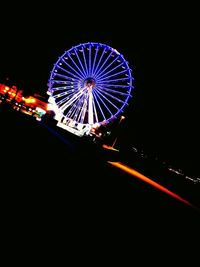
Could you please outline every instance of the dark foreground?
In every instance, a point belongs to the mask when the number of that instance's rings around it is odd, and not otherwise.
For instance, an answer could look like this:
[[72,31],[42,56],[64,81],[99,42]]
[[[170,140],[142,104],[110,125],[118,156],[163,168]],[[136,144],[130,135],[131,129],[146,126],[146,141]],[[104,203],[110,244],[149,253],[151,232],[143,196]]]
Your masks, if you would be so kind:
[[[37,121],[26,115],[15,112],[8,108],[0,107],[1,135],[1,186],[5,225],[15,234],[24,235],[29,239],[41,239],[50,240],[56,236],[63,237],[65,242],[80,242],[84,246],[85,241],[95,244],[103,241],[106,247],[110,241],[117,244],[119,239],[132,241],[136,239],[151,242],[156,236],[163,242],[168,238],[178,240],[176,235],[183,237],[189,236],[196,239],[199,228],[199,221],[200,215],[199,211],[156,189],[142,181],[113,167],[106,162],[110,160],[119,160],[117,155],[104,151],[85,140],[81,140],[69,134],[65,134]],[[181,193],[190,200],[197,204],[197,189],[194,190],[194,200],[191,193],[192,187],[188,187],[189,192],[177,187],[177,194]],[[158,178],[158,169],[156,175]]]

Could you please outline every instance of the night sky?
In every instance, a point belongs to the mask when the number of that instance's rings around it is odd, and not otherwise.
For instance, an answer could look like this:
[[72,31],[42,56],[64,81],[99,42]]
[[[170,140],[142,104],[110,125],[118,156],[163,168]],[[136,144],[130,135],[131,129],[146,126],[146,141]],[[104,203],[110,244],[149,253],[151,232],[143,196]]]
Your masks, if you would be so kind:
[[116,49],[125,57],[133,71],[134,83],[135,88],[133,92],[133,96],[126,111],[126,121],[123,126],[126,137],[126,142],[157,153],[163,157],[188,168],[198,170],[198,155],[194,155],[199,152],[199,99],[198,95],[199,85],[199,52],[198,29],[199,19],[196,15],[196,7],[180,6],[144,6],[139,9],[128,4],[123,6],[115,5],[109,7],[101,2],[93,3],[86,6],[78,4],[72,7],[66,7],[58,5],[42,9],[38,6],[33,6],[15,9],[7,9],[2,16],[1,33],[0,66],[0,77],[2,82],[7,78],[15,85],[21,88],[27,93],[37,92],[45,95],[47,90],[47,83],[53,65],[62,54],[73,46],[86,42],[97,42],[104,43]]

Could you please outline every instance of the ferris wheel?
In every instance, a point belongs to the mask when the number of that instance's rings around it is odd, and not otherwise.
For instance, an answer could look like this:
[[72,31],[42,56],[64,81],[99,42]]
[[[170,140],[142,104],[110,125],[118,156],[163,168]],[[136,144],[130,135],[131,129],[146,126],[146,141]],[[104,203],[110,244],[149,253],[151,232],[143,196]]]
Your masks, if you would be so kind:
[[106,124],[118,118],[128,104],[133,88],[133,82],[132,71],[129,67],[128,63],[120,53],[115,49],[105,44],[93,42],[88,42],[77,45],[66,51],[63,54],[54,65],[49,77],[48,86],[49,102],[53,105],[58,121],[72,127],[78,127],[80,130],[85,128],[86,126],[90,128],[96,125]]

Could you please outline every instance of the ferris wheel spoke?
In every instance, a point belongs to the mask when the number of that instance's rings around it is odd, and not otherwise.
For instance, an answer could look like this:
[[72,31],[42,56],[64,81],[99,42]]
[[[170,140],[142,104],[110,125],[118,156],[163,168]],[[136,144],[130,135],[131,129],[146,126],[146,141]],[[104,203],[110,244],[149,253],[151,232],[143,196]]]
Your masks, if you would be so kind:
[[[98,88],[97,90],[97,94],[101,96],[106,102],[110,104],[110,106],[114,107],[116,110],[120,108],[116,106],[107,96],[111,97],[109,96],[111,95],[107,95],[109,94],[104,92],[103,94]],[[123,103],[121,102],[125,103],[124,102],[120,100],[119,102]],[[112,98],[114,99],[113,96]]]
[[[123,67],[123,63],[120,64],[115,66],[115,68],[113,65],[113,68],[109,70],[106,71],[108,72],[104,72],[100,74],[102,75],[98,75],[97,79],[101,80],[106,77],[107,78],[113,77],[112,76],[113,74],[112,73],[114,72],[115,73],[116,70],[121,67],[123,68],[122,65]],[[117,71],[116,74],[117,76]],[[111,75],[107,75],[110,74],[111,74]]]
[[[118,91],[105,87],[103,87],[102,90],[109,91],[107,92],[113,93],[117,95],[121,95],[125,97],[130,96],[130,93],[126,93],[124,92]],[[100,86],[97,88],[102,88]]]
[[105,47],[101,53],[99,60],[97,64],[94,68],[93,76],[94,75],[95,76],[97,69],[98,71],[99,66],[102,61],[102,59],[104,55],[106,49]]
[[[86,72],[84,67],[83,66],[82,62],[78,54],[76,49],[75,48],[74,52],[76,56],[77,61],[78,59],[78,63],[79,63],[82,70],[81,72],[85,75],[82,76],[87,77],[87,72]],[[75,64],[78,66],[71,57],[70,56],[71,59],[74,63]],[[83,51],[83,47],[81,51],[82,53]]]
[[99,50],[99,48],[96,48],[95,51],[94,60],[93,61],[91,73],[91,76],[94,76],[94,70],[96,62],[97,57]]
[[78,122],[77,119],[78,116],[80,112],[80,107],[76,104],[74,103],[72,107],[72,111],[70,115],[70,118],[73,119],[73,120]]
[[[83,78],[84,76],[85,78],[86,74],[84,70],[84,68],[82,68],[82,71],[80,68],[73,58],[72,58],[70,54],[68,52],[68,57],[65,57],[66,61],[69,57],[70,60],[73,64],[80,72]],[[79,63],[78,55],[75,49],[75,54],[78,60]],[[80,66],[82,67],[81,64]]]
[[[75,69],[67,62],[66,61],[65,59],[62,59],[62,62],[68,67],[75,73],[77,74],[79,78],[84,78],[84,75],[80,70],[77,65],[74,65],[78,68],[79,72]],[[72,58],[69,59],[74,60]],[[75,61],[74,63],[76,64]]]
[[[101,71],[104,66],[105,66],[112,55],[112,51],[111,53],[109,53],[105,59],[104,60],[104,61],[97,70],[96,69],[95,76],[99,77],[98,76],[98,75]],[[108,68],[111,63],[107,65],[108,66],[104,68],[104,70]]]
[[89,70],[88,75],[91,76],[91,62],[92,58],[91,51],[91,46],[89,46]]
[[[68,76],[58,73],[56,73],[55,76],[57,77],[64,78],[66,83],[70,82],[68,80]],[[59,81],[58,79],[57,81]],[[61,81],[61,80],[60,79],[60,81]]]
[[[104,121],[106,121],[106,117],[102,109],[98,99],[96,95],[96,93],[94,93],[94,97],[95,101],[97,104],[98,110],[99,108],[100,113],[103,118]],[[110,113],[109,111],[110,115],[112,115],[111,111]],[[105,108],[107,109],[106,105]]]
[[98,91],[102,93],[102,95],[104,95],[108,96],[108,97],[113,99],[117,101],[118,102],[122,103],[126,102],[118,98],[112,94],[109,93],[104,90],[103,90],[100,88],[98,88]]
[[114,84],[106,83],[101,83],[101,86],[104,87],[104,86],[107,87],[116,88],[127,89],[128,87],[128,89],[133,86],[127,85]]
[[[116,61],[119,62],[121,61],[118,60],[119,56],[115,57],[117,58],[113,58],[115,59],[111,61],[101,72],[100,68],[99,70],[96,74],[97,78],[101,77],[105,72],[108,73],[112,72],[114,70],[122,65],[123,65],[123,61],[121,64],[117,64]],[[111,66],[114,64],[115,62],[115,66]],[[110,69],[110,70],[107,69],[111,68]]]
[[[106,76],[106,78],[108,78],[118,76],[127,72],[126,70],[121,70],[123,71],[116,72],[111,75],[107,76],[105,75],[111,72],[110,70],[108,73],[107,73],[101,76],[99,80],[98,81],[100,80],[100,82],[102,78]],[[112,71],[113,71],[113,70],[112,69]]]
[[61,111],[63,111],[71,105],[72,105],[73,102],[77,100],[75,99],[78,99],[83,93],[84,95],[84,89],[86,88],[83,88],[83,89],[73,95],[71,99],[68,101],[66,101],[63,105],[63,101],[62,104],[60,107]]
[[62,87],[55,87],[53,88],[55,95],[55,96],[61,93],[58,92],[60,91],[68,92],[68,94],[72,93],[76,90],[71,86],[66,86]]
[[58,87],[53,87],[54,91],[59,91],[68,90],[69,92],[69,89],[74,90],[70,88],[73,88],[70,86],[60,86]]
[[111,83],[114,83],[119,81],[120,82],[129,81],[130,79],[130,77],[126,77],[114,79],[110,79],[106,77],[102,78],[101,77],[101,82],[104,81]]
[[94,119],[93,115],[94,117],[93,110],[93,97],[92,92],[90,92],[88,98],[88,120],[89,124],[93,124],[94,123]]
[[84,123],[86,115],[87,109],[87,101],[85,100],[82,107],[80,115],[80,122],[83,123]]
[[[51,83],[54,84],[71,84],[77,79],[64,75],[65,80],[63,80],[52,78]],[[54,77],[56,76],[55,74]]]
[[54,95],[55,100],[57,98],[59,98],[64,96],[68,96],[74,93],[74,90],[69,90],[61,93],[55,94]]
[[[106,108],[108,111],[109,109],[109,113],[113,115],[113,114],[109,108],[110,107],[117,109],[119,108],[113,103],[105,96],[98,90],[96,90],[96,92],[98,99],[100,99],[103,104]],[[109,106],[108,108],[108,104],[109,102]]]
[[[55,99],[56,103],[59,107],[64,103],[66,103],[69,99],[70,101],[70,97],[68,96],[64,98],[59,99],[61,100],[56,101],[56,95],[53,95],[54,99]],[[59,96],[59,98],[60,98],[60,97]]]
[[[83,123],[84,122],[91,124],[93,124],[94,123],[93,118],[93,113],[92,104],[93,100],[92,93],[88,94],[88,92],[87,91],[84,95],[84,99],[82,99],[81,104],[81,109],[79,115],[79,121]],[[87,113],[87,118],[86,116]]]
[[80,91],[77,93],[73,94],[73,95],[69,100],[69,97],[68,97],[62,101],[62,104],[64,105],[60,106],[61,110],[63,110],[63,111],[73,104],[73,103],[84,93]]
[[95,103],[94,98],[93,96],[93,101],[92,105],[93,103],[93,108],[94,114],[95,122],[99,122],[98,115]]
[[72,119],[73,113],[76,113],[74,112],[79,113],[77,112],[81,110],[81,108],[82,96],[80,99],[76,99],[78,100],[74,102],[71,107],[69,105],[69,109],[66,109],[66,113],[65,111],[67,117]]
[[79,122],[83,123],[85,118],[85,116],[87,109],[87,94],[85,94],[81,97],[79,105],[79,109],[78,122]]
[[67,70],[62,68],[59,66],[58,65],[58,69],[59,69],[66,73],[70,75],[70,77],[59,73],[57,72],[55,72],[55,76],[64,77],[62,78],[69,79],[71,77],[73,77],[77,79],[80,79],[81,77],[79,74],[78,76]]
[[85,115],[86,117],[87,107],[87,101],[84,97],[84,99],[81,103],[79,117],[78,116],[78,121],[83,124],[84,123]]
[[69,109],[69,110],[66,109],[64,113],[65,114],[67,115],[64,115],[68,118],[72,118],[71,119],[73,118],[73,114],[76,108],[77,108],[75,104],[75,102]]
[[84,49],[82,53],[85,66],[86,74],[88,76],[89,76],[89,72],[86,59],[85,55],[85,51]]
[[56,84],[60,84],[58,85],[63,84],[74,84],[72,83],[76,80],[74,78],[70,78],[66,76],[68,80],[59,80],[52,78],[51,83],[51,85],[54,84],[52,85]]

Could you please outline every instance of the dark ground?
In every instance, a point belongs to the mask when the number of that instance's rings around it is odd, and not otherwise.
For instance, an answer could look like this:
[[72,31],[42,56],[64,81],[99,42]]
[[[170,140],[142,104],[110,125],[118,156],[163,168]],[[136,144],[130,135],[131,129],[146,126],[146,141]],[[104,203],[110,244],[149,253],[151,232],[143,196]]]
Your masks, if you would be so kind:
[[[132,256],[140,257],[132,250],[134,246],[139,252],[159,249],[170,258],[175,253],[177,257],[176,249],[182,245],[187,252],[196,250],[196,246],[192,242],[198,239],[200,213],[196,210],[141,181],[109,165],[106,160],[127,160],[123,153],[119,156],[105,151],[84,140],[55,129],[37,121],[27,115],[18,113],[1,105],[0,109],[1,131],[1,192],[3,229],[8,243],[12,242],[16,250],[19,242],[23,242],[28,253],[34,253],[29,248],[36,245],[40,251],[54,248],[61,250],[61,253],[65,253],[65,247],[69,246],[68,250],[87,258],[85,251],[102,260],[108,254],[111,258],[124,250],[133,261]],[[190,200],[197,201],[196,196],[191,193],[192,187],[188,188],[189,192],[172,184],[173,188],[177,189],[177,193],[181,193]],[[133,166],[141,170],[142,164],[135,162]],[[153,168],[151,172],[157,177],[159,170],[153,172]],[[114,255],[109,253],[114,250]],[[196,195],[197,189],[193,189]]]
[[[164,178],[158,179],[159,170],[163,178],[160,167],[152,164],[152,171],[146,162],[141,162],[132,155],[126,151],[119,153],[104,150],[88,141],[72,135],[56,127],[38,121],[27,115],[13,111],[8,107],[1,107],[0,113],[1,119],[1,131],[2,147],[4,154],[2,166],[6,167],[5,172],[7,178],[3,179],[11,194],[11,199],[18,194],[23,202],[27,196],[28,201],[34,205],[41,204],[45,204],[48,210],[47,198],[56,204],[58,200],[62,208],[68,197],[68,205],[81,212],[83,205],[88,209],[98,213],[103,211],[116,214],[124,211],[127,217],[132,216],[131,210],[141,213],[147,218],[150,213],[168,218],[172,217],[178,220],[180,219],[176,212],[180,212],[180,218],[185,216],[184,213],[191,215],[191,219],[197,214],[194,211],[163,193],[156,190],[150,186],[112,167],[106,161],[119,160],[132,167],[153,179],[172,189],[177,189],[177,193],[183,194],[186,199],[192,203],[199,205],[196,195],[191,193],[187,193],[185,188],[178,188],[179,184],[183,186],[195,191],[196,186],[192,183],[181,181],[181,178],[177,178],[177,186],[171,182],[164,182]],[[23,203],[27,205],[27,200]]]

